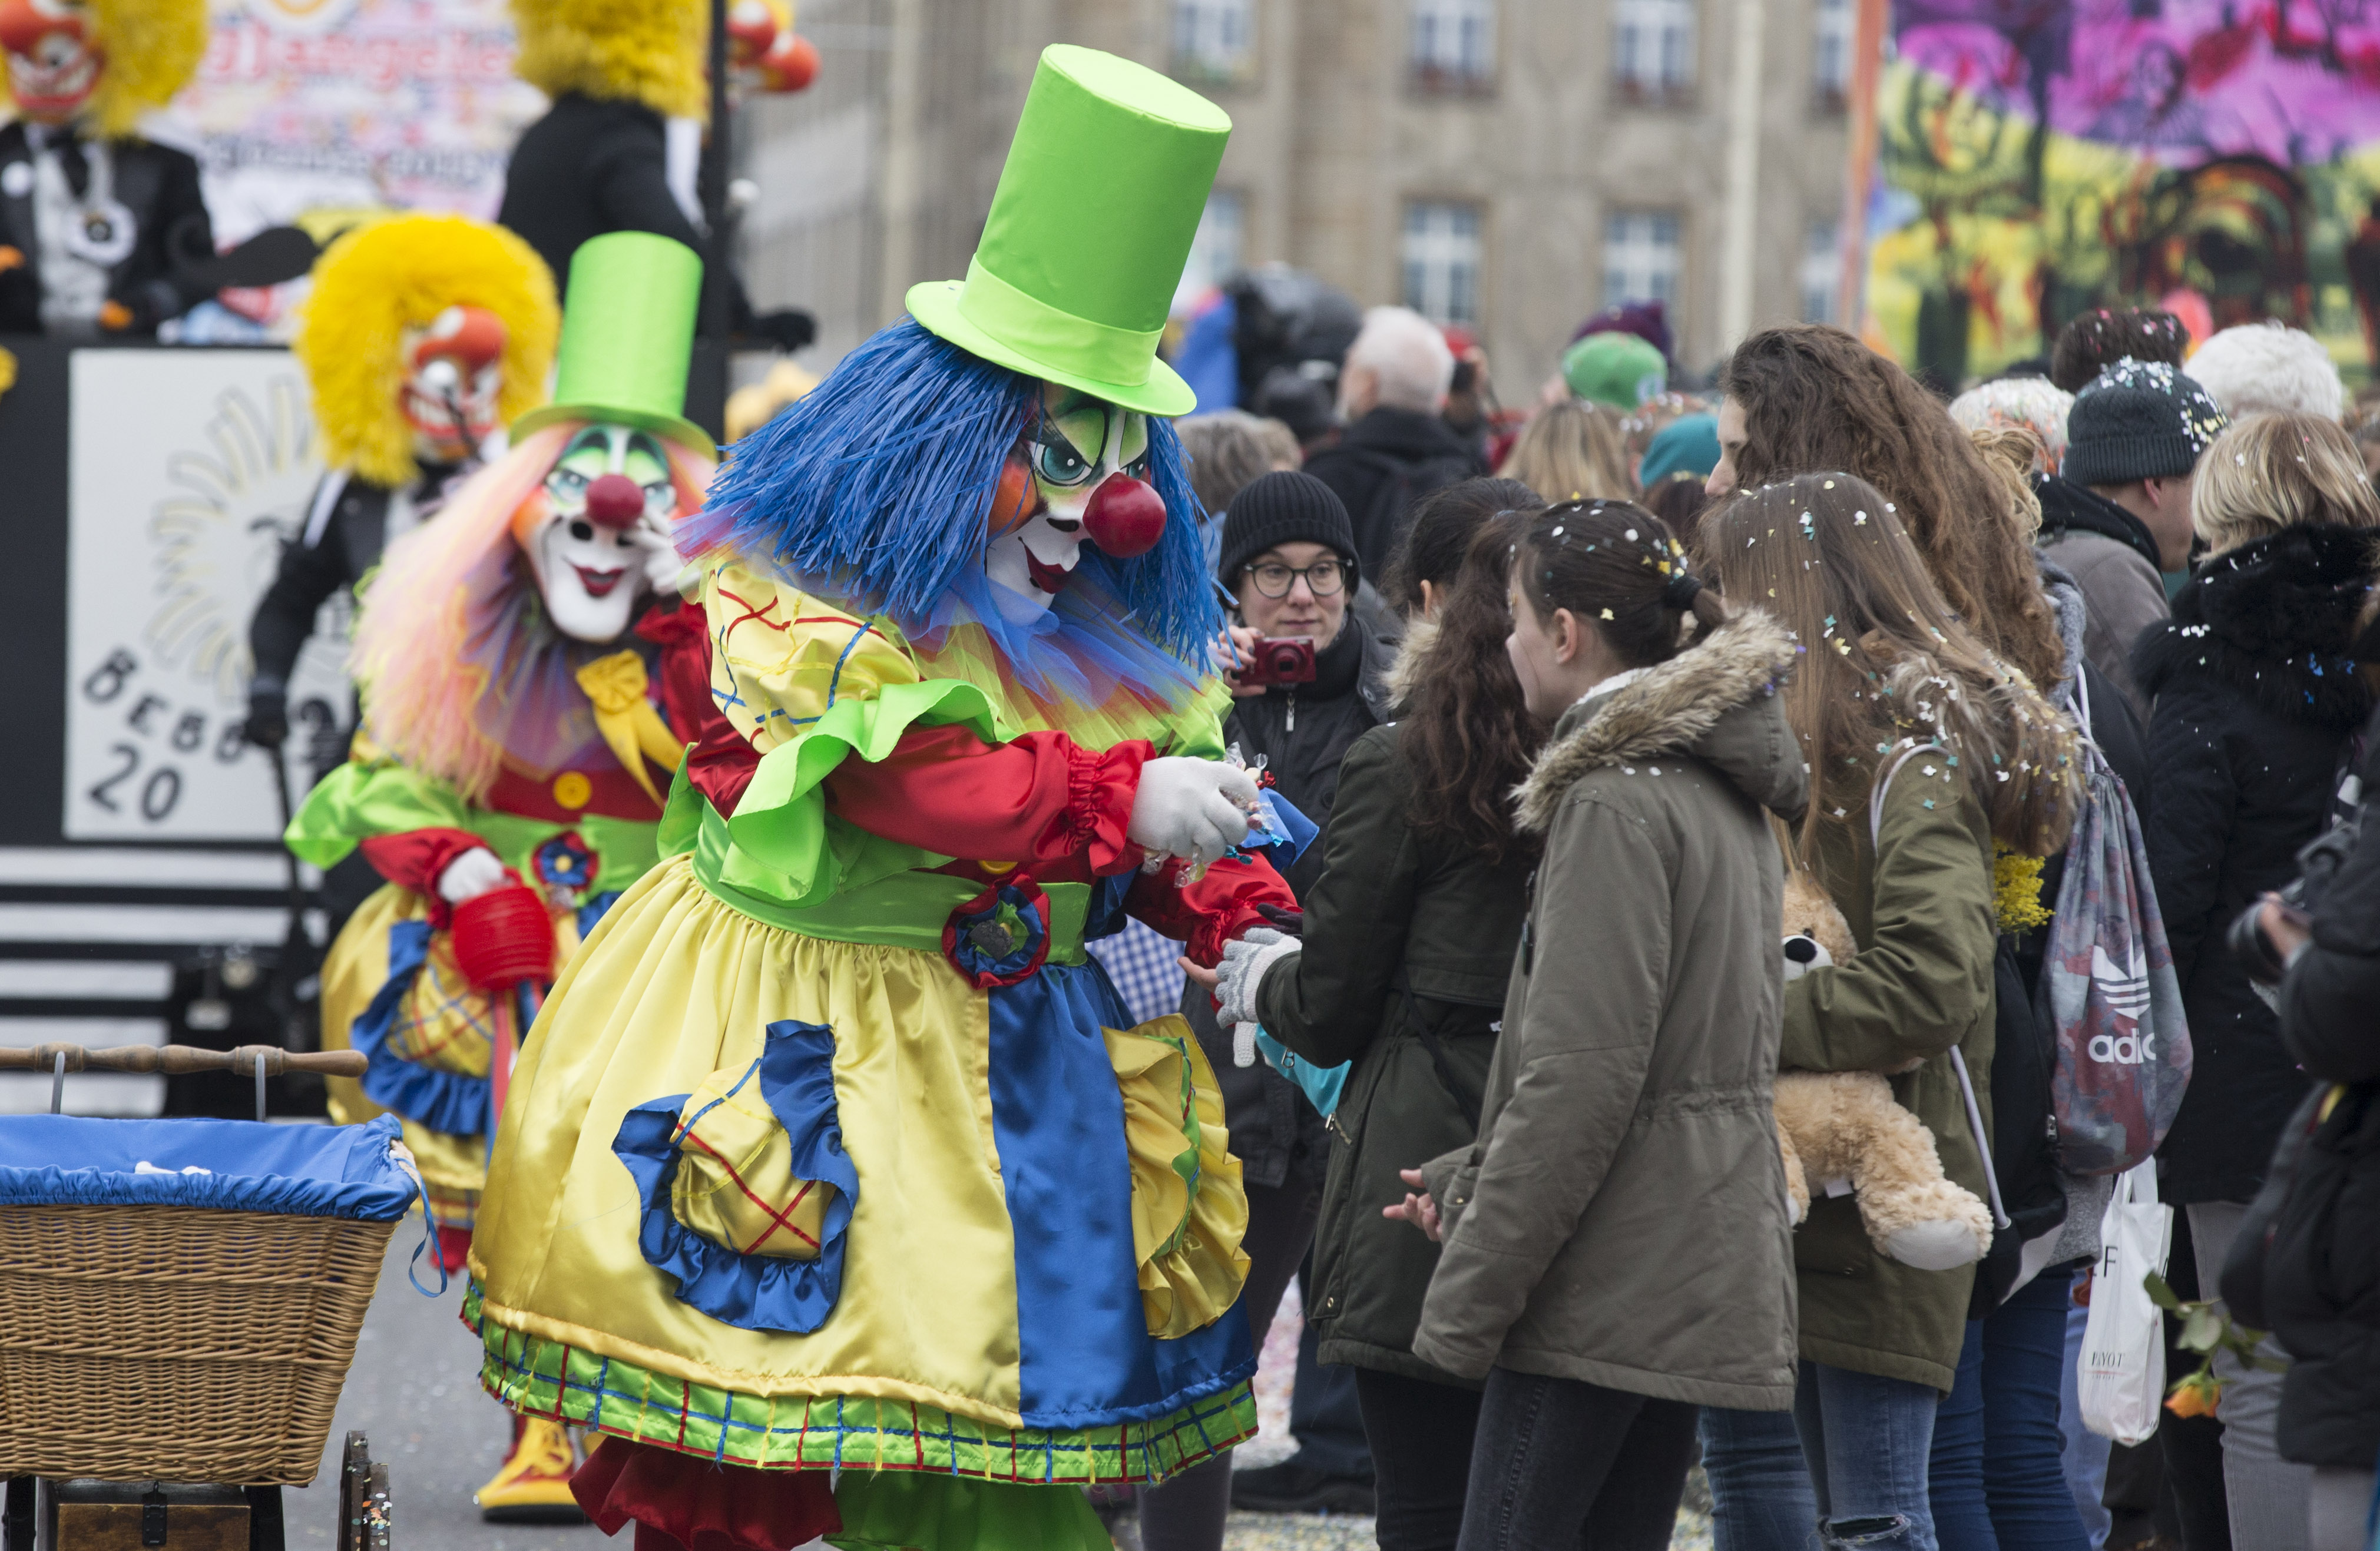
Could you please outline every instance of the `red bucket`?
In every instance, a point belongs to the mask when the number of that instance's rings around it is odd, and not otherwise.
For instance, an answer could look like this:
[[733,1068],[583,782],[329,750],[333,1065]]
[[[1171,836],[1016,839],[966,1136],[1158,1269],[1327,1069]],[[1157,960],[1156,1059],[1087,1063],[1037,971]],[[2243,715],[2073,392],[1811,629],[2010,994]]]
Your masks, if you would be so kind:
[[543,980],[550,977],[554,955],[553,929],[544,902],[536,891],[516,882],[484,892],[456,905],[453,911],[452,936],[457,966],[475,988],[500,988],[525,980]]

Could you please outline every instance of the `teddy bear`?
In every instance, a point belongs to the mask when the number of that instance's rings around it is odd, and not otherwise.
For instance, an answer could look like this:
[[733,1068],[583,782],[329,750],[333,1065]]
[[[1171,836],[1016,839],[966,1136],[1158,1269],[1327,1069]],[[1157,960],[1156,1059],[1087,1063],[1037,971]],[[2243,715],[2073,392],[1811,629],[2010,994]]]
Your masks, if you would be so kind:
[[[1994,1220],[1983,1201],[1945,1176],[1931,1132],[1893,1097],[1887,1072],[1781,1071],[1776,1079],[1773,1104],[1795,1227],[1808,1216],[1812,1178],[1825,1189],[1834,1181],[1848,1181],[1869,1237],[1879,1254],[1920,1270],[1950,1270],[1981,1259],[1990,1243]],[[1852,958],[1857,949],[1845,920],[1824,890],[1805,869],[1788,866],[1783,898],[1785,978]]]

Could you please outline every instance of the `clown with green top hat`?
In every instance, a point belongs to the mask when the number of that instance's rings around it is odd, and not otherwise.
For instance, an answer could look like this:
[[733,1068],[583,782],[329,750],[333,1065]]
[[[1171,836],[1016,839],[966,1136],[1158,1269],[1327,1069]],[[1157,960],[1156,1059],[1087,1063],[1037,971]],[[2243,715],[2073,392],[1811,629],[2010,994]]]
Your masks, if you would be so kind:
[[636,1521],[640,1546],[786,1547],[820,1533],[840,1546],[1104,1548],[1084,1484],[1163,1481],[1252,1434],[1244,1190],[1208,1060],[1180,1017],[1136,1024],[1083,944],[1138,916],[1209,965],[1293,901],[1266,855],[1291,826],[1223,746],[1208,646],[1219,626],[1174,417],[1194,402],[1156,345],[1230,127],[1216,107],[1165,78],[1113,56],[1062,45],[1044,53],[967,273],[912,289],[907,317],[863,343],[809,395],[734,449],[700,511],[674,523],[708,648],[707,717],[671,790],[659,864],[625,894],[547,1001],[516,1072],[472,1248],[468,1315],[484,1336],[486,1387],[521,1412],[601,1429],[574,1490],[605,1529]]
[[[556,401],[515,421],[510,452],[465,480],[434,519],[395,539],[361,589],[350,662],[364,711],[352,758],[315,787],[286,832],[293,852],[325,869],[358,848],[387,881],[346,924],[325,958],[322,998],[323,1045],[366,1052],[367,1074],[333,1094],[334,1118],[351,1122],[393,1110],[423,1174],[443,1271],[462,1272],[486,1220],[480,1210],[487,1162],[515,1060],[540,1003],[588,931],[658,855],[665,794],[702,720],[703,624],[679,596],[671,523],[698,506],[717,463],[713,443],[681,415],[702,264],[681,243],[625,232],[592,239],[577,249],[561,342]],[[579,1520],[569,1481],[579,1461],[560,1422],[520,1414],[506,1460],[478,1499],[491,1520]]]

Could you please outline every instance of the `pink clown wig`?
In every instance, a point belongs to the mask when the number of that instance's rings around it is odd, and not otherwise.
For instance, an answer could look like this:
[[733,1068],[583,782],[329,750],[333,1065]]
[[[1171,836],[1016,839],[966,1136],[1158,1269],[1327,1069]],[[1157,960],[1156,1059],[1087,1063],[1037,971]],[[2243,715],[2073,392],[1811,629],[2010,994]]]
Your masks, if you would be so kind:
[[[544,479],[585,421],[570,420],[541,427],[464,482],[431,519],[392,542],[364,592],[348,663],[363,699],[367,735],[383,755],[455,787],[469,801],[481,797],[507,761],[540,778],[552,772],[595,734],[590,712],[574,677],[577,667],[615,647],[577,642],[552,627],[521,543],[541,522]],[[699,506],[715,461],[664,441],[682,514]]]

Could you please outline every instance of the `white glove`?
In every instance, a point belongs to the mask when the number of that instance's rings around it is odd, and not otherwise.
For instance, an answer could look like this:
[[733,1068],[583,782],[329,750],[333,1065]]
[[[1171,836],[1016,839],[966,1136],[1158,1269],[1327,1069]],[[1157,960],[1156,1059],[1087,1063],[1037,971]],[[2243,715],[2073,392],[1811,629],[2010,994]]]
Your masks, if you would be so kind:
[[662,523],[648,515],[641,517],[628,532],[628,539],[641,554],[640,563],[649,589],[665,597],[677,591],[680,576],[686,565],[674,550],[673,538]]
[[[1225,944],[1223,957],[1216,967],[1218,981],[1215,993],[1219,1004],[1218,1022],[1222,1024],[1244,1024],[1253,1027],[1257,1016],[1258,991],[1266,972],[1283,958],[1297,954],[1302,949],[1302,939],[1267,927],[1253,927]],[[1251,1064],[1235,1059],[1235,1065]]]
[[490,849],[482,847],[467,851],[454,858],[441,872],[436,882],[437,893],[448,903],[457,904],[506,884],[504,865]]
[[1148,851],[1185,858],[1200,868],[1212,864],[1245,840],[1259,791],[1254,780],[1244,770],[1222,762],[1184,757],[1163,757],[1143,763],[1127,829],[1127,837]]

